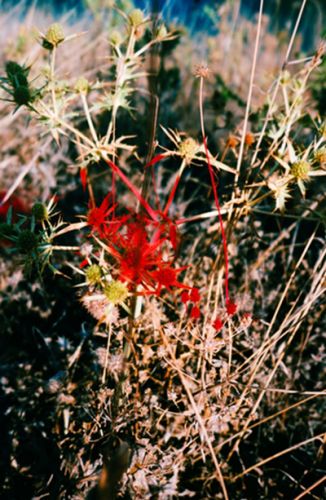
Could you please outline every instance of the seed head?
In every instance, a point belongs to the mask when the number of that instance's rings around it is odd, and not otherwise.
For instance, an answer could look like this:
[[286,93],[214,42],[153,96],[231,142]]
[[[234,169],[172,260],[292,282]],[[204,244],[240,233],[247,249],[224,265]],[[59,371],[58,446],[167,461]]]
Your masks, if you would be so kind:
[[126,299],[128,295],[128,289],[125,283],[121,283],[123,282],[117,280],[117,281],[113,280],[105,286],[104,291],[104,293],[109,302],[115,305],[123,303]]

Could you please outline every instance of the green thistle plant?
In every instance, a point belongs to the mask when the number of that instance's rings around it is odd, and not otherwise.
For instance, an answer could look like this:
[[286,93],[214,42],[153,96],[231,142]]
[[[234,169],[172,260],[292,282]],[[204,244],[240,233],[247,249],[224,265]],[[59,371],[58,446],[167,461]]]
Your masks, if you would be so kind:
[[32,231],[28,229],[27,229],[20,232],[17,239],[17,247],[19,251],[26,254],[30,254],[36,250],[37,250],[38,244],[38,238],[36,234]]

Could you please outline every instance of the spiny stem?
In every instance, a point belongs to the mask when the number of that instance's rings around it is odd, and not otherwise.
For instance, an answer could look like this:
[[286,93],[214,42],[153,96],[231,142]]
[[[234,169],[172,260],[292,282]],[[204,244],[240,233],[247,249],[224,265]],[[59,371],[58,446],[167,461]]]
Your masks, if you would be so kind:
[[92,135],[93,139],[96,144],[98,144],[98,139],[93,123],[90,113],[86,97],[84,93],[81,93],[81,97],[85,114],[90,131]]

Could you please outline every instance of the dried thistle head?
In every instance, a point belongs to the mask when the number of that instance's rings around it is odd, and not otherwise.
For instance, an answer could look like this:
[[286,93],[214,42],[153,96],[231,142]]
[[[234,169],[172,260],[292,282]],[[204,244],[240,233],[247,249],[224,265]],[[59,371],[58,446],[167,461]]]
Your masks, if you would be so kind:
[[193,138],[189,137],[180,142],[179,147],[179,152],[180,156],[186,160],[188,164],[189,163],[191,162],[199,150],[199,145]]
[[200,64],[195,67],[195,71],[194,73],[196,77],[206,79],[210,76],[210,73],[211,71],[208,66],[204,64]]

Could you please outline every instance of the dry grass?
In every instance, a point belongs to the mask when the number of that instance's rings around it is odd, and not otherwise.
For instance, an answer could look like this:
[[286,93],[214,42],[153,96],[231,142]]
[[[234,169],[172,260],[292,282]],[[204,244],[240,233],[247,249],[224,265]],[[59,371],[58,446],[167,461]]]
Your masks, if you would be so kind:
[[[115,498],[135,499],[204,498],[323,498],[325,434],[322,419],[325,392],[321,371],[325,357],[322,302],[325,286],[326,262],[323,235],[323,194],[319,182],[325,174],[325,125],[311,96],[312,76],[320,70],[325,48],[321,45],[301,61],[292,56],[300,47],[299,24],[305,13],[303,1],[291,34],[271,34],[262,8],[255,22],[239,18],[239,2],[226,2],[220,10],[219,34],[201,39],[204,62],[187,37],[170,53],[177,32],[160,30],[151,41],[143,39],[144,21],[108,10],[104,21],[70,23],[61,19],[66,39],[47,52],[32,36],[32,26],[36,25],[44,38],[50,21],[32,9],[23,22],[17,21],[17,11],[0,18],[5,49],[0,54],[1,68],[9,59],[29,67],[31,63],[31,86],[40,90],[41,96],[12,114],[13,104],[0,101],[0,161],[2,202],[18,197],[24,201],[27,214],[14,221],[14,233],[2,233],[0,301],[2,312],[1,345],[4,369],[1,380],[5,434],[3,498]],[[121,281],[121,262],[113,250],[128,251],[121,243],[140,227],[127,225],[136,218],[154,243],[162,238],[155,251],[155,262],[142,279],[130,279],[114,298],[108,286]],[[89,217],[112,188],[112,168],[116,175],[118,214],[128,216],[114,243]],[[158,289],[150,278],[159,256],[175,270],[185,267],[173,285]],[[213,202],[210,167],[218,174],[220,213]],[[191,305],[181,299],[182,287],[197,288],[201,297]],[[156,154],[162,155],[153,168],[155,190],[142,166]],[[43,202],[48,215],[40,220],[29,214],[36,199]],[[108,44],[107,29],[114,22],[126,41],[120,44],[112,35]],[[154,65],[161,68],[156,86],[146,73]],[[149,124],[154,131],[157,118],[157,143],[147,145]],[[37,235],[30,251],[20,234]],[[220,239],[224,229],[230,269],[225,269],[226,256]],[[155,106],[150,91],[160,93],[160,113]],[[227,286],[236,308],[231,312]],[[49,198],[60,195],[57,209]],[[80,189],[80,171],[87,191]],[[64,274],[53,278],[48,269]],[[9,98],[5,88],[0,96]],[[157,197],[164,208],[158,210]],[[192,312],[199,306],[198,318]]]

